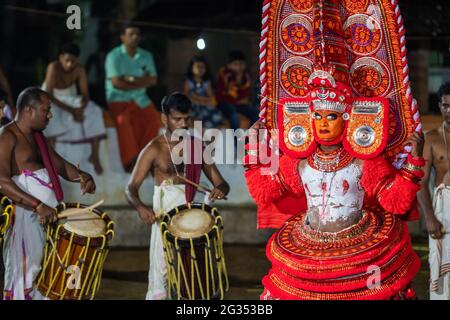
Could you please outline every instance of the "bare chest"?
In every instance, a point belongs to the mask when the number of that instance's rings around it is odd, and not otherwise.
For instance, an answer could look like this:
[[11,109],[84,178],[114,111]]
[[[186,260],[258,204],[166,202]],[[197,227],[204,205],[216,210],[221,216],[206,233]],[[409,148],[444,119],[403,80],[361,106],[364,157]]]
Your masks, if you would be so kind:
[[432,146],[433,166],[435,166],[435,168],[440,167],[446,167],[448,170],[450,155],[450,151],[442,139],[440,139],[433,142]]
[[43,168],[43,163],[36,146],[23,141],[19,140],[16,145],[14,149],[14,160],[12,165],[13,169],[13,174],[17,174],[26,169],[33,171]]
[[60,89],[64,89],[74,84],[77,80],[77,76],[76,72],[72,72],[68,73],[61,71],[55,73],[55,88]]
[[165,178],[174,178],[178,175],[176,174],[184,175],[184,171],[185,167],[183,163],[179,164],[174,163],[170,157],[169,153],[168,155],[163,154],[155,161],[154,165],[153,170],[155,177],[159,176]]
[[450,155],[450,150],[446,145],[443,139],[436,139],[432,145],[432,153],[433,163],[432,163],[435,173],[435,185],[440,185],[438,184],[445,183],[446,185],[450,185],[450,161],[449,163]]

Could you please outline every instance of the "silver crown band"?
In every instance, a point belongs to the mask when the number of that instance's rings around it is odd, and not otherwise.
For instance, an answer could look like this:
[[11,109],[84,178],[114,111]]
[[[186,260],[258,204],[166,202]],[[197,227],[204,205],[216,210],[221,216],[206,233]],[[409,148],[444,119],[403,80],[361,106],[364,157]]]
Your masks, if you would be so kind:
[[313,109],[314,111],[321,110],[334,111],[340,113],[344,113],[346,108],[346,105],[336,102],[324,100],[313,100]]

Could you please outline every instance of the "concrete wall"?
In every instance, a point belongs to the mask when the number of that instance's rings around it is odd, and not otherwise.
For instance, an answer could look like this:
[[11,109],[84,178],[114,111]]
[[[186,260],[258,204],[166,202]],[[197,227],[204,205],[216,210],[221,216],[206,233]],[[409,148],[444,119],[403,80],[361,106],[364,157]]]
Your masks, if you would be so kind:
[[170,39],[167,43],[167,65],[163,67],[164,78],[163,80],[167,86],[169,92],[178,91],[183,90],[183,83],[185,74],[190,60],[196,55],[201,55],[205,57],[208,62],[213,80],[219,68],[226,64],[229,51],[234,50],[241,50],[246,56],[248,70],[255,81],[259,72],[258,62],[259,41],[258,37],[251,38],[240,34],[233,35],[227,34],[208,34],[206,33],[202,35],[206,42],[206,49],[202,51],[198,50],[196,44],[197,38],[190,38]]
[[[64,157],[75,164],[79,163],[82,169],[92,174],[96,182],[97,188],[96,194],[80,196],[79,185],[63,181],[66,202],[81,202],[87,204],[91,204],[101,199],[105,199],[105,205],[101,207],[116,223],[116,237],[111,245],[118,246],[147,246],[149,241],[150,228],[144,225],[134,210],[127,204],[123,190],[131,175],[121,169],[115,129],[108,127],[108,139],[102,141],[100,148],[101,159],[105,173],[99,176],[95,175],[92,165],[87,161],[90,151],[90,145],[79,145],[57,144],[56,149]],[[221,173],[232,187],[227,201],[220,201],[215,204],[223,217],[225,226],[224,239],[225,243],[245,243],[252,244],[265,242],[271,233],[270,231],[256,231],[256,207],[249,195],[244,178],[242,165],[232,164],[217,165]],[[153,180],[149,177],[142,186],[140,195],[145,203],[152,204]],[[206,186],[210,185],[203,175],[200,183]],[[198,194],[197,200],[201,200],[204,195]]]

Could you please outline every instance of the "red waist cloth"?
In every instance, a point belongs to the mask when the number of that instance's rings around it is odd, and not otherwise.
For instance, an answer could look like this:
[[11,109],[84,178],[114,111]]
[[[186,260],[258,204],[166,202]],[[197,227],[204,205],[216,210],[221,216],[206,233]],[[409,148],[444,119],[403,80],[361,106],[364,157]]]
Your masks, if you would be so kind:
[[108,109],[115,123],[117,133],[121,159],[124,167],[130,166],[137,158],[140,152],[153,138],[157,136],[161,126],[160,114],[153,103],[144,108],[140,108],[133,100],[129,102],[113,102],[109,104]]
[[387,213],[378,214],[367,211],[359,223],[338,233],[317,233],[304,224],[304,215],[297,215],[288,220],[284,227],[271,237],[268,243],[266,251],[267,257],[272,263],[272,268],[263,279],[263,285],[273,298],[284,299],[312,299],[333,300],[366,299],[389,299],[406,288],[420,268],[420,261],[412,248],[407,225],[397,217]]

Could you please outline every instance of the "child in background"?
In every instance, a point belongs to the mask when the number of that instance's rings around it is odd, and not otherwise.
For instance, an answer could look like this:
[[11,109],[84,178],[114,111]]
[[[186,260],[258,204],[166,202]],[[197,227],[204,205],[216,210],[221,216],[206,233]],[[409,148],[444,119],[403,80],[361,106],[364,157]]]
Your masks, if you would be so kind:
[[192,58],[189,64],[184,85],[184,93],[191,101],[193,105],[193,120],[201,120],[204,128],[215,128],[219,126],[223,123],[223,118],[221,112],[216,107],[217,104],[214,96],[211,82],[211,78],[206,60],[202,57],[197,56]]
[[251,99],[252,81],[249,73],[246,67],[246,62],[244,54],[240,51],[233,51],[229,53],[227,65],[221,68],[218,73],[216,85],[216,96],[219,103],[218,108],[229,121],[231,128],[235,130],[240,128],[240,120],[239,113],[248,118],[251,125],[259,119],[259,109],[253,105]]

